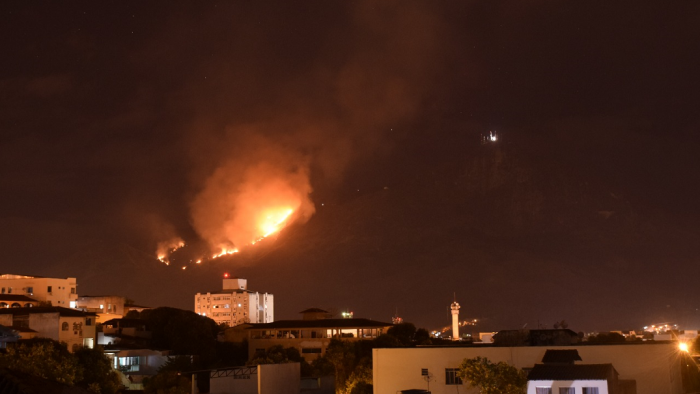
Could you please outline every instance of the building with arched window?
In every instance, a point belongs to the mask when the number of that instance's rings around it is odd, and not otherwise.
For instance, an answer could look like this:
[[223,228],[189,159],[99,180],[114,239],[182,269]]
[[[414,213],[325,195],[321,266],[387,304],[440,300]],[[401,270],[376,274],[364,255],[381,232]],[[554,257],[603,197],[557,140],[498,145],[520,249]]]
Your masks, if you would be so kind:
[[93,348],[96,341],[96,313],[86,312],[68,308],[56,307],[33,307],[31,308],[8,308],[0,309],[0,324],[20,331],[29,329],[36,332],[35,336],[47,338],[66,343],[69,351],[73,351],[77,347],[82,346]]
[[25,295],[17,294],[0,294],[0,308],[11,308],[30,307],[34,307],[39,306],[39,301],[33,298],[29,297]]
[[75,308],[78,296],[77,291],[77,283],[76,278],[51,278],[36,276],[32,276],[9,274],[0,274],[0,296],[21,295],[34,299],[36,301],[41,301],[54,306]]

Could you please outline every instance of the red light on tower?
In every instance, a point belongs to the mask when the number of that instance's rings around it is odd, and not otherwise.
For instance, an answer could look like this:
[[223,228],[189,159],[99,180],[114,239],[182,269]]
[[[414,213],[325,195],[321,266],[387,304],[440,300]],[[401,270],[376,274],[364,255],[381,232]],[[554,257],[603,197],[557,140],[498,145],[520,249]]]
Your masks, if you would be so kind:
[[225,278],[229,278],[229,273],[224,273],[223,277]]

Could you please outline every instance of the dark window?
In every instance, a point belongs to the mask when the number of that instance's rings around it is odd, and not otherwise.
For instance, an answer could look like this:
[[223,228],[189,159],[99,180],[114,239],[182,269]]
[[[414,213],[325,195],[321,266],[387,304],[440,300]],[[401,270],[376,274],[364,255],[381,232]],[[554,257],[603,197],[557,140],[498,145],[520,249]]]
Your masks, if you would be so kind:
[[459,369],[457,368],[446,368],[445,371],[445,377],[446,385],[459,385],[463,384],[461,379],[458,375]]
[[575,388],[573,387],[560,387],[559,390],[559,394],[575,394]]
[[597,387],[583,387],[583,394],[599,394],[599,391]]
[[423,368],[422,370],[421,368],[421,375],[424,376],[428,376],[429,374],[429,373],[427,368]]
[[48,286],[47,288],[47,292],[50,293],[52,293],[52,286]]
[[67,322],[63,322],[62,325],[62,331],[68,331],[69,327],[69,324]]
[[320,354],[322,350],[321,348],[302,348],[302,353],[305,354]]
[[27,290],[26,290],[28,294],[32,294],[33,292],[33,287],[27,287]]
[[536,387],[536,394],[552,394],[552,388],[550,387]]

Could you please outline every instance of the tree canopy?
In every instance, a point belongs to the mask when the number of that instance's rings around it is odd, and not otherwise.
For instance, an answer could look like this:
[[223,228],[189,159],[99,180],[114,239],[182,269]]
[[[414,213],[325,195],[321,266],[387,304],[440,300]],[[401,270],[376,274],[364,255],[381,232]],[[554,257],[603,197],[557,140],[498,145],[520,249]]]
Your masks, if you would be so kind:
[[172,350],[173,354],[180,355],[200,355],[200,363],[206,367],[215,361],[216,353],[216,338],[218,331],[218,326],[212,319],[201,316],[193,312],[169,307],[162,307],[140,313],[151,329],[153,339],[152,344],[156,348]]
[[82,347],[72,354],[68,351],[65,344],[47,338],[36,338],[19,343],[9,344],[5,353],[0,354],[0,367],[24,373],[32,376],[70,385],[83,387],[96,394],[116,394],[122,387],[118,374],[111,368],[111,364],[100,348],[91,349]]
[[527,379],[525,372],[504,362],[493,363],[486,358],[480,357],[463,360],[458,373],[461,379],[465,382],[479,389],[482,394],[524,394],[526,389]]
[[26,373],[30,375],[70,385],[74,385],[82,379],[83,372],[78,363],[77,357],[68,352],[66,345],[49,339],[35,339],[21,343],[18,343],[8,346],[5,353],[0,355],[0,366],[10,369]]

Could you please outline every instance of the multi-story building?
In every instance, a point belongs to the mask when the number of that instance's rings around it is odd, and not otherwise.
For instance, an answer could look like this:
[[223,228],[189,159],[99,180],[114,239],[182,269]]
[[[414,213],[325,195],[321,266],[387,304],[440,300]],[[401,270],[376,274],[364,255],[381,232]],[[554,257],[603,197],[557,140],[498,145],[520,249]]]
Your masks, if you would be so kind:
[[296,348],[306,361],[310,362],[324,355],[332,339],[338,339],[350,341],[365,340],[372,340],[385,333],[392,327],[392,323],[382,322],[361,318],[345,318],[339,319],[327,318],[329,313],[316,307],[301,312],[303,316],[303,320],[283,320],[266,324],[253,324],[246,328],[248,334],[249,356],[261,352],[273,346],[280,345],[285,348],[291,347]]
[[[519,369],[536,372],[530,376],[532,392],[563,393],[606,393],[601,389],[611,381],[619,383],[610,385],[628,387],[625,391],[610,391],[609,393],[634,393],[630,388],[636,387],[636,394],[678,394],[696,392],[685,386],[693,381],[690,377],[698,372],[697,368],[679,348],[677,343],[648,341],[605,345],[578,344],[566,346],[499,346],[485,345],[456,347],[373,348],[373,385],[375,393],[394,393],[411,389],[423,389],[434,394],[477,393],[478,389],[461,380],[459,374],[460,366],[464,360],[482,356],[493,363],[504,362]],[[557,364],[560,370],[556,375],[548,373],[539,374],[537,365],[546,360],[545,355],[553,350],[559,352],[576,352],[578,359],[597,366]],[[600,369],[604,372],[580,372],[587,368]],[[579,370],[571,373],[566,367],[572,367]],[[613,374],[610,365],[614,365],[615,376],[611,378]],[[589,388],[584,392],[583,387]]]
[[75,308],[77,299],[77,283],[76,278],[49,278],[37,276],[30,276],[10,274],[0,274],[0,294],[15,294],[24,295],[41,302],[50,302],[52,306],[68,307]]
[[95,313],[85,312],[73,309],[60,307],[31,307],[29,308],[10,308],[0,309],[0,325],[8,326],[18,330],[27,329],[35,331],[37,337],[43,337],[66,343],[69,351],[81,346],[93,348],[96,338]]
[[102,323],[111,319],[120,318],[125,316],[125,297],[119,296],[79,296],[76,303],[76,309],[78,309],[89,312],[94,312],[98,314],[98,323]]
[[274,321],[274,303],[272,294],[255,292],[247,289],[247,280],[239,278],[229,278],[225,275],[223,281],[223,289],[204,293],[196,293],[194,311],[199,314],[210,318],[219,324],[225,323],[230,327],[246,323],[269,323]]
[[21,294],[0,294],[0,308],[8,308],[31,307],[38,306],[39,302],[35,299]]

